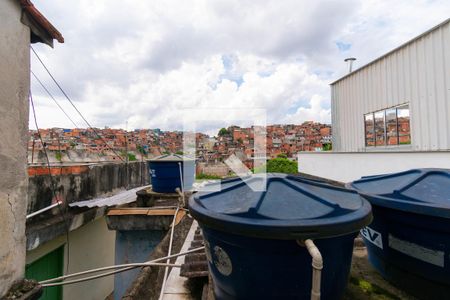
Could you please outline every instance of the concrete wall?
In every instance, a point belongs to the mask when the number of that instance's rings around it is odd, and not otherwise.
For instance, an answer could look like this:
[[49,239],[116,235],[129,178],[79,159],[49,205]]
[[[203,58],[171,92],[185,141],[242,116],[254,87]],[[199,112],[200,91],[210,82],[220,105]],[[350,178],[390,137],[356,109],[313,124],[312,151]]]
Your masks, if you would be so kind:
[[[450,18],[444,23],[411,42],[388,54],[332,84],[331,94],[332,118],[333,150],[345,152],[370,151],[373,147],[365,147],[364,130],[364,114],[370,113],[402,104],[408,103],[410,110],[411,145],[409,150],[416,151],[423,151],[450,150],[450,23]],[[406,148],[401,145],[384,147],[389,149]]]
[[[149,177],[146,163],[136,162],[130,162],[128,166],[128,172],[126,164],[122,163],[111,163],[79,166],[63,167],[60,168],[56,167],[52,168],[52,172],[57,192],[57,197],[61,200],[65,201],[65,205],[72,202],[91,199],[105,194],[117,191],[119,189],[131,188],[149,184]],[[28,194],[29,192],[29,200],[27,212],[30,213],[46,207],[57,201],[53,197],[51,187],[51,179],[48,175],[48,167],[32,167],[29,172],[30,174]],[[64,168],[71,168],[69,171]]]
[[21,279],[24,273],[25,255],[25,220],[27,196],[27,177],[26,168],[27,158],[26,153],[27,141],[28,119],[29,63],[30,59],[29,54],[30,32],[28,27],[20,23],[21,11],[18,0],[2,0],[0,4],[0,116],[0,169],[2,173],[0,177],[0,234],[1,238],[0,247],[0,297],[4,295],[14,281]]
[[[68,273],[72,273],[104,266],[114,265],[115,249],[115,231],[108,230],[104,217],[101,217],[72,232],[69,233],[70,248],[67,252],[66,236],[61,236],[46,243],[27,253],[27,264],[31,263],[36,260],[59,247],[65,244],[65,254],[64,269],[67,264],[67,253],[70,254]],[[114,276],[110,276],[90,281],[69,285],[63,287],[63,300],[75,300],[82,299],[91,300],[104,299],[114,291]]]
[[332,152],[303,152],[298,154],[298,167],[300,172],[322,177],[342,182],[349,182],[358,179],[363,176],[382,174],[403,171],[415,168],[445,168],[450,169],[450,152],[366,152],[354,153]]
[[[149,255],[160,242],[166,234],[167,230],[130,230],[128,231],[117,231],[116,238],[116,245],[115,264],[122,264],[138,262],[143,262],[147,260]],[[141,271],[142,270],[138,268],[133,270],[116,274],[114,281],[114,299],[117,300],[121,299],[134,280]]]

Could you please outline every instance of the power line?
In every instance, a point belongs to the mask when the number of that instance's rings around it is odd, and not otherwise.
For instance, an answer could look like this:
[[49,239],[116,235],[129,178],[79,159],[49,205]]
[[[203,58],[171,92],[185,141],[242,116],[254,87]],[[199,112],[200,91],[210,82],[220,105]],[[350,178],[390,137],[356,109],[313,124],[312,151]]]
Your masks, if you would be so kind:
[[60,105],[50,92],[44,85],[41,81],[35,74],[31,69],[30,71],[31,73],[37,81],[41,86],[47,93],[55,103],[61,110],[65,115],[71,122],[75,127],[76,128],[78,128],[77,124],[73,121],[70,117]]
[[88,126],[88,127],[94,131],[94,132],[103,143],[118,157],[119,157],[122,162],[124,162],[124,159],[111,147],[97,131],[94,127],[90,125],[90,124],[83,115],[78,109],[67,94],[56,80],[44,63],[39,56],[32,46],[30,46],[30,47],[37,58],[41,64],[47,72],[57,86],[66,98],[77,112]]
[[[50,179],[51,189],[53,199],[57,200],[56,193],[56,185],[53,177],[51,173],[51,168],[49,159],[47,151],[45,147],[45,143],[43,141],[39,128],[36,115],[34,103],[32,96],[31,89],[29,92],[29,99],[31,104],[33,115],[34,121],[39,138],[43,147],[44,153],[46,159],[48,171]],[[70,246],[69,233],[70,227],[67,219],[66,218],[65,212],[63,212],[60,205],[57,205],[59,212],[63,219],[65,226],[66,231],[67,251],[67,258],[66,273],[68,273],[70,261]]]

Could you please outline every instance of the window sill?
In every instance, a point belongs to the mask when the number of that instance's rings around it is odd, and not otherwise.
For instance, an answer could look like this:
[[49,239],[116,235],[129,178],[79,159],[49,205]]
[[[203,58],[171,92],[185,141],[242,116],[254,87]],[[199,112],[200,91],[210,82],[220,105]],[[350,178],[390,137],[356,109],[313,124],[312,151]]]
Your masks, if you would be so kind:
[[364,148],[366,152],[388,151],[404,151],[413,150],[411,143],[406,145],[401,145],[383,146],[374,146],[366,147]]

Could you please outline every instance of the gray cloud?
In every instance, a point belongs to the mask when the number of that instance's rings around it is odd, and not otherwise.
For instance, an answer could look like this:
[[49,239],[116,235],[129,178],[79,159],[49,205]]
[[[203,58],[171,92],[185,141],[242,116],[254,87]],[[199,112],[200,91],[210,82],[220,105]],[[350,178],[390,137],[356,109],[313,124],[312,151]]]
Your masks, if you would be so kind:
[[[436,1],[429,3],[422,1],[309,1],[297,0],[275,1],[247,1],[229,0],[207,1],[184,1],[82,0],[73,2],[34,0],[35,5],[64,35],[66,43],[51,49],[43,45],[33,45],[66,91],[93,124],[123,127],[128,118],[130,127],[156,127],[173,129],[181,127],[181,118],[173,112],[180,107],[258,107],[267,109],[269,123],[302,122],[308,119],[329,121],[329,83],[347,70],[342,60],[349,55],[358,57],[357,65],[363,64],[441,21],[450,7],[448,1]],[[71,126],[63,117],[55,117],[56,110],[43,105],[39,110],[43,117],[42,126]],[[32,68],[70,112],[74,113],[61,96],[41,67],[33,57]],[[33,93],[44,101],[48,99],[39,86],[32,83]],[[337,41],[352,46],[346,51],[339,51]]]

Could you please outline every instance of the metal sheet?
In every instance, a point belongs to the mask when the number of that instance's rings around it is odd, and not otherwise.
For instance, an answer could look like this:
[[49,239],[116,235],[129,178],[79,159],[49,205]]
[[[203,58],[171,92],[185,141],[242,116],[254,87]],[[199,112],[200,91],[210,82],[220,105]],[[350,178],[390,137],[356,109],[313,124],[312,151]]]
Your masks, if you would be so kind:
[[108,197],[103,197],[85,201],[74,202],[69,204],[70,207],[90,207],[88,208],[97,207],[105,207],[103,206],[109,207],[124,204],[130,203],[136,201],[137,196],[136,193],[138,191],[150,187],[150,185],[146,185],[148,186],[143,186],[136,188],[120,192],[112,196]]
[[[447,21],[404,45],[333,83],[331,93],[332,102],[333,150],[339,152],[357,152],[362,151],[385,150],[437,151],[450,150],[450,22]],[[364,114],[396,106],[404,103],[409,103],[410,111],[411,145],[399,147],[381,147],[377,149],[370,147],[365,148],[364,131]]]

